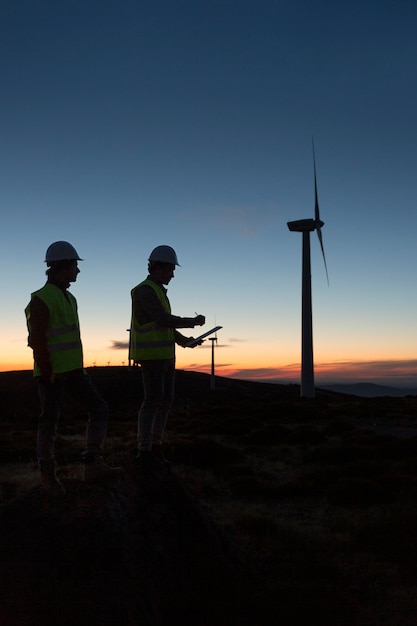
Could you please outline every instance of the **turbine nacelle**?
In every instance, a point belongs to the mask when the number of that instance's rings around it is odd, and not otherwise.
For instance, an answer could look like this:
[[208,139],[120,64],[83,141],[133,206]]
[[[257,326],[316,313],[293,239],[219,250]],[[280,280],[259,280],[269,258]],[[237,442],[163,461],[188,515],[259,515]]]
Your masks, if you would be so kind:
[[307,219],[292,221],[287,223],[289,230],[295,232],[312,232],[315,230],[320,230],[324,226],[324,222],[310,218],[311,219]]

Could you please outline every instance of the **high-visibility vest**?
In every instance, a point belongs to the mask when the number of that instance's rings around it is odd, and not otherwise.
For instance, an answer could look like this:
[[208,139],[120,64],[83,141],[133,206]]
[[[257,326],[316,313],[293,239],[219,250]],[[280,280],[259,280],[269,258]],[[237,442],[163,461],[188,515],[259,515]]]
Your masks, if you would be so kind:
[[[53,374],[57,374],[83,368],[83,355],[76,299],[70,292],[63,293],[62,289],[51,283],[46,283],[44,287],[31,294],[31,302],[35,296],[39,298],[47,305],[50,314],[49,325],[47,332],[47,347],[50,354]],[[29,332],[31,327],[30,314],[30,302],[25,310]],[[35,360],[34,369],[34,376],[42,375]]]
[[[146,360],[170,359],[175,357],[175,345],[174,330],[170,328],[158,326],[154,321],[144,324],[139,324],[133,312],[132,316],[130,332],[130,351],[129,358],[136,362],[140,362]],[[131,290],[132,298],[135,290],[141,286],[147,285],[153,288],[161,303],[167,313],[171,313],[171,309],[169,301],[163,289],[154,282],[147,279]]]

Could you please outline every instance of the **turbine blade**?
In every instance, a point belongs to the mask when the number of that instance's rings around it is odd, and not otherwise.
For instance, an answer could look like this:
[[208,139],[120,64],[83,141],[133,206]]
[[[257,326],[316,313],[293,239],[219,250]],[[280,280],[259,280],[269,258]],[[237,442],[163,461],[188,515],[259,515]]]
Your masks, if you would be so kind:
[[325,267],[326,275],[328,284],[329,286],[329,279],[327,266],[324,249],[323,242],[321,227],[322,221],[321,223],[320,220],[317,222],[316,229],[317,233],[320,244],[321,249]]
[[320,219],[320,215],[318,197],[317,184],[316,167],[315,152],[314,143],[314,139],[312,139],[313,156],[314,176],[315,205],[315,215],[316,229],[323,257],[325,268],[328,285],[329,285],[329,279],[326,260],[325,255],[323,243],[323,239],[321,229],[323,223]]
[[316,166],[315,153],[314,144],[314,140],[312,140],[313,155],[314,177],[315,202],[315,218],[316,222],[319,222],[320,218],[319,208],[318,197],[317,185]]

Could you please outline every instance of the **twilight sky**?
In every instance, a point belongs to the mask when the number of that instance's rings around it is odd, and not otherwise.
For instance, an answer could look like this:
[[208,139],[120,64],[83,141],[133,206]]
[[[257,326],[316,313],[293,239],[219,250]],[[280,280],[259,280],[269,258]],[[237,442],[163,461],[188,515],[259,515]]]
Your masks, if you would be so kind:
[[[221,324],[215,369],[218,375],[299,381],[301,346],[301,234],[289,232],[286,221],[314,217],[314,186],[311,142],[314,135],[323,236],[330,281],[329,287],[316,235],[312,239],[313,314],[316,379],[385,380],[414,383],[417,370],[416,332],[417,130],[417,3],[413,0],[351,0],[347,1],[275,0],[83,0],[2,0],[0,7],[1,146],[0,161],[2,226],[0,233],[1,283],[3,298],[0,331],[0,370],[30,369],[33,354],[27,347],[24,309],[32,292],[44,285],[44,254],[50,242],[70,240],[84,260],[78,281],[70,288],[78,300],[86,365],[126,364],[128,351],[116,347],[127,342],[131,288],[146,277],[147,257],[154,246],[167,243],[176,249],[180,264],[168,292],[175,315],[193,316],[195,312],[207,315],[206,329]],[[177,367],[208,371],[211,343],[192,350],[177,349]]]

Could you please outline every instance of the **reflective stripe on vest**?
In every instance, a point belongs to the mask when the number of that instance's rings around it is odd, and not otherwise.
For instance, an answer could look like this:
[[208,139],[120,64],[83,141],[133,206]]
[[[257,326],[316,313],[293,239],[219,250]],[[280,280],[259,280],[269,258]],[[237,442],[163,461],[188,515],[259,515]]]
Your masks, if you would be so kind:
[[[60,288],[48,282],[43,288],[33,293],[31,298],[38,297],[45,303],[49,310],[50,316],[47,334],[47,347],[50,354],[53,373],[61,373],[83,368],[83,355],[80,334],[76,298],[69,292],[64,293]],[[34,375],[38,377],[41,373],[35,361],[34,370]],[[30,327],[30,304],[26,310],[29,329]]]
[[48,329],[47,334],[48,337],[53,337],[72,332],[77,330],[77,326],[76,324],[72,324],[62,327],[58,328],[54,328]]
[[[132,312],[132,319],[130,333],[130,353],[129,357],[135,362],[140,362],[143,360],[166,359],[170,359],[175,357],[175,341],[173,328],[160,327],[153,321],[140,325]],[[153,288],[164,309],[167,313],[171,313],[171,308],[167,297],[162,289],[157,284],[147,279],[132,290],[132,294],[136,288],[143,285],[147,285]]]
[[50,344],[49,346],[49,350],[51,353],[54,352],[65,351],[77,349],[80,347],[80,341],[75,341],[71,342],[65,342],[57,344]]

